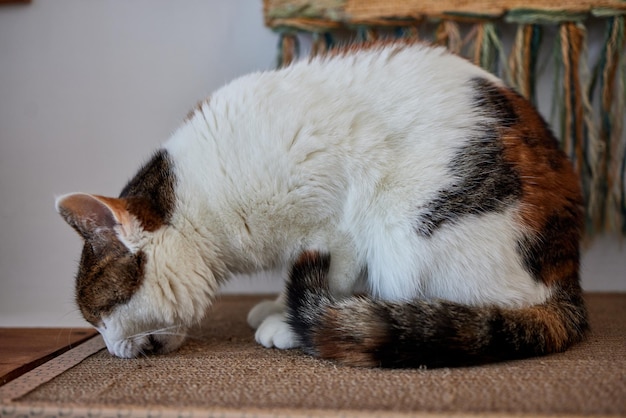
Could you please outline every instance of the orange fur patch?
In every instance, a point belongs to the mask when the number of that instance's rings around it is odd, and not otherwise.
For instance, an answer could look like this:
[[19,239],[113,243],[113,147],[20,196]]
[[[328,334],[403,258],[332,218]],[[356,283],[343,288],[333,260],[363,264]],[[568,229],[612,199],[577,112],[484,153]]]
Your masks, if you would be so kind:
[[[547,127],[535,109],[524,99],[508,89],[501,88],[500,93],[508,99],[518,117],[518,122],[510,127],[502,128],[501,135],[504,146],[504,157],[517,171],[522,181],[522,196],[519,211],[520,221],[541,240],[558,239],[564,240],[563,252],[577,248],[579,242],[569,242],[568,238],[543,236],[551,216],[571,211],[572,223],[578,222],[579,213],[582,209],[582,199],[578,177],[560,149],[555,146],[547,145],[543,138],[548,134]],[[542,279],[547,285],[569,274],[576,274],[578,267],[576,260],[572,259],[564,265],[547,266],[547,270],[543,272]],[[572,228],[577,227],[573,223]]]
[[143,198],[134,197],[124,198],[113,198],[101,196],[95,196],[108,205],[114,213],[116,217],[122,224],[128,225],[132,224],[131,215],[135,217],[146,231],[152,232],[160,228],[164,225],[164,220],[152,210],[149,203]]
[[313,341],[320,357],[331,360],[338,361],[347,365],[358,367],[375,367],[379,366],[378,362],[372,354],[387,342],[387,336],[385,325],[377,316],[370,312],[366,315],[359,315],[353,311],[346,311],[334,308],[329,308],[324,312],[323,327],[314,333]]
[[[558,164],[561,159],[561,151],[557,149],[548,149],[544,144],[534,146],[523,138],[543,138],[546,134],[546,125],[532,106],[523,98],[502,87],[501,92],[510,102],[519,118],[519,123],[503,130],[502,137],[505,157],[518,171],[523,180],[523,205],[520,214],[524,223],[536,232],[540,231],[545,224],[546,218],[550,212],[549,210],[537,210],[533,208],[561,208],[567,205],[567,198],[581,200],[579,181],[571,166],[567,164]],[[542,177],[537,177],[536,173],[542,173]]]
[[300,254],[300,255],[296,261],[295,264],[317,264],[320,257],[320,253],[313,251],[305,251]]

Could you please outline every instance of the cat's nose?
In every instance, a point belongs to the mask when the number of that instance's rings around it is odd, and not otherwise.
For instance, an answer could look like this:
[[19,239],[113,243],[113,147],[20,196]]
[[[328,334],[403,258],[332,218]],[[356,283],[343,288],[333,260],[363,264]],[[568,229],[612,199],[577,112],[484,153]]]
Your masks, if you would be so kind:
[[123,358],[135,358],[142,354],[143,354],[143,344],[137,344],[137,342],[130,339],[124,339],[116,341],[110,341],[105,338],[105,342],[108,350],[110,354],[116,357]]

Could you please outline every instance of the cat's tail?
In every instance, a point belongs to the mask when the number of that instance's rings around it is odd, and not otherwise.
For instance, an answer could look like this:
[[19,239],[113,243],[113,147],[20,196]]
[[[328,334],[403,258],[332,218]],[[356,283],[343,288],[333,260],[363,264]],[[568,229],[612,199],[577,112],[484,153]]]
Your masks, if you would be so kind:
[[327,277],[331,256],[308,251],[294,264],[287,290],[288,322],[297,335],[304,351],[312,355],[354,366],[400,368],[461,366],[529,357],[562,351],[572,344],[582,339],[587,328],[586,311],[580,289],[555,289],[552,297],[543,304],[517,309],[494,307],[473,307],[446,301],[417,300],[410,302],[383,302],[360,296],[337,300],[333,299],[328,290]]

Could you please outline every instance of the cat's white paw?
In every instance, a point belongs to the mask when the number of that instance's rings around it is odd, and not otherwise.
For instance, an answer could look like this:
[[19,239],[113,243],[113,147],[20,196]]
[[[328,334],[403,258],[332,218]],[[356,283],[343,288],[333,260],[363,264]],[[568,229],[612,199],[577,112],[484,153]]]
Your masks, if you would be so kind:
[[258,328],[255,334],[255,338],[258,343],[268,348],[275,347],[281,349],[290,349],[298,346],[296,336],[286,322],[284,314],[272,314],[263,321]]
[[249,312],[247,317],[247,321],[251,328],[256,329],[260,326],[263,321],[271,315],[283,312],[284,308],[284,304],[279,300],[274,301],[270,300],[266,300],[259,303],[252,308]]

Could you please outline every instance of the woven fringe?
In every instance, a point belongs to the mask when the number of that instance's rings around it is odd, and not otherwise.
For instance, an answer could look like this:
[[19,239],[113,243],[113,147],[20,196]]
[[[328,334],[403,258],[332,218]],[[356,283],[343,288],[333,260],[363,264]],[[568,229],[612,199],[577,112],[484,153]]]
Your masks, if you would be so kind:
[[[626,207],[625,194],[626,182],[624,178],[626,159],[626,140],[624,136],[625,98],[626,94],[624,90],[626,74],[624,51],[626,39],[625,34],[625,26],[626,18],[622,14],[608,18],[607,23],[605,41],[596,69],[595,74],[599,78],[600,100],[600,120],[599,139],[603,153],[598,156],[597,167],[597,174],[600,184],[600,193],[604,198],[601,202],[601,215],[598,223],[594,227],[608,230],[619,230],[626,234]],[[594,93],[591,88],[590,95]]]
[[509,58],[509,65],[510,83],[520,94],[536,105],[535,83],[536,77],[536,71],[539,49],[541,43],[542,33],[542,26],[535,24],[519,25],[515,39]]
[[420,37],[419,30],[417,26],[409,26],[401,28],[398,34],[398,36],[412,41],[419,41]]
[[311,56],[314,57],[318,55],[322,55],[327,52],[332,45],[332,35],[328,33],[322,33],[314,32],[312,38]]
[[601,218],[602,208],[599,192],[599,178],[596,174],[598,157],[601,151],[593,122],[593,111],[587,95],[585,86],[589,83],[585,46],[586,30],[582,24],[570,22],[560,24],[559,37],[562,61],[562,75],[563,103],[561,111],[562,141],[563,149],[570,157],[581,179],[583,192],[586,204],[586,220],[587,230],[591,233],[597,230],[596,226]]
[[380,38],[376,29],[365,26],[360,26],[357,30],[357,40],[360,42],[371,42],[375,41]]
[[560,26],[559,37],[560,41],[563,66],[563,83],[562,83],[564,95],[563,124],[563,148],[572,160],[579,174],[582,172],[582,163],[583,159],[582,146],[584,132],[583,130],[584,126],[582,100],[582,93],[580,85],[579,68],[580,55],[584,36],[580,27],[573,23],[565,23]]
[[296,34],[292,33],[281,33],[279,37],[279,52],[277,60],[277,64],[278,68],[287,66],[297,59],[299,55],[299,42]]
[[447,49],[456,54],[460,54],[463,45],[459,27],[456,22],[449,20],[442,20],[438,25],[435,32],[435,39],[434,43],[438,45],[445,46]]
[[495,74],[498,74],[499,70],[499,60],[504,56],[503,49],[497,30],[496,25],[492,22],[481,22],[475,25],[476,31],[476,36],[474,44],[474,52],[473,57],[474,63]]

